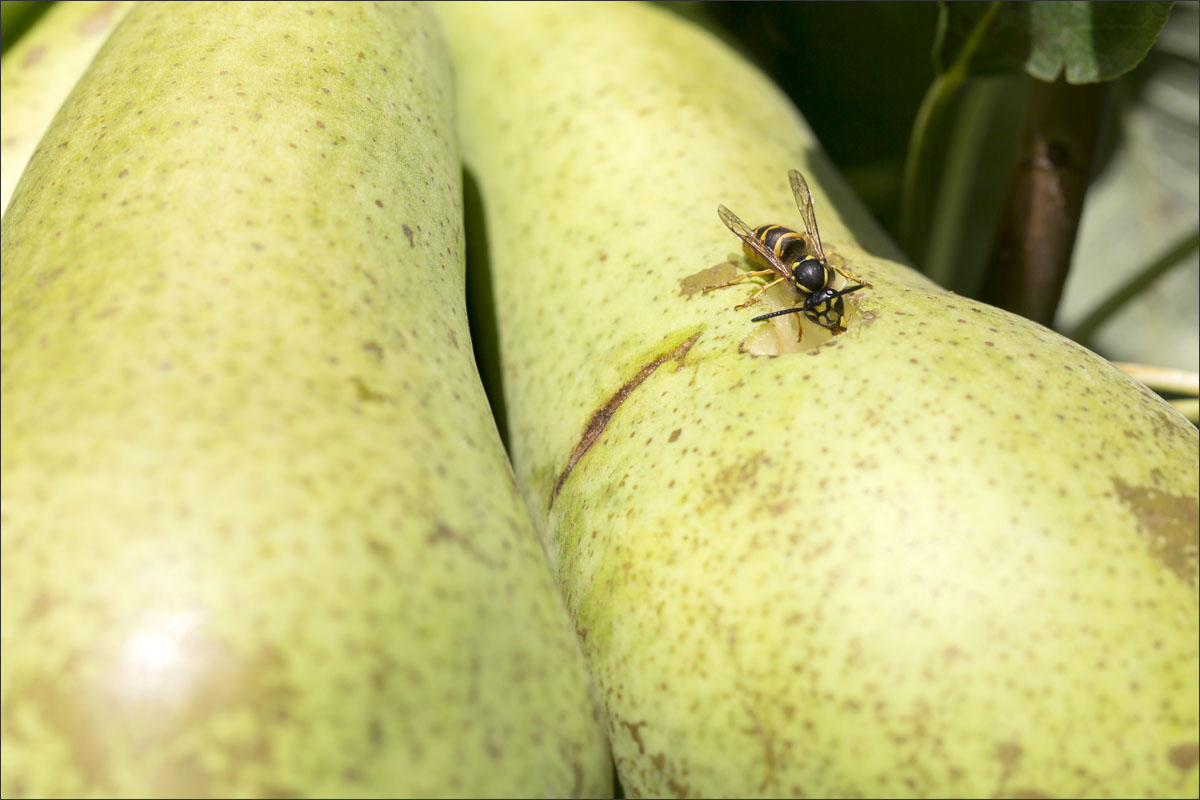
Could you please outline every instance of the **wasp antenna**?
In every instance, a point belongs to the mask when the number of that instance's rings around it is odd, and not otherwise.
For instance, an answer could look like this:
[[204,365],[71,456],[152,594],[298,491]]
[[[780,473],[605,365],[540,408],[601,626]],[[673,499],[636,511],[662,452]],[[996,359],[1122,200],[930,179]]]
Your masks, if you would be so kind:
[[775,311],[758,316],[751,319],[752,322],[762,321],[767,319],[793,313],[801,313],[805,311],[804,306],[798,306],[796,307]]
[[835,296],[841,296],[863,289],[868,288],[868,286],[864,284],[861,284],[850,287],[841,289],[837,291]]

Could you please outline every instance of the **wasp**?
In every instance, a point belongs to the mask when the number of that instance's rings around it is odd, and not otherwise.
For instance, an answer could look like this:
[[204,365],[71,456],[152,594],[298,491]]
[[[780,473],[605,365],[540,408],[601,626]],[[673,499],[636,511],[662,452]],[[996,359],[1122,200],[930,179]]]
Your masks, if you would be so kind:
[[[762,287],[737,308],[744,308],[758,301],[763,292],[781,282],[791,282],[803,297],[803,303],[794,307],[775,311],[752,318],[756,322],[791,313],[802,313],[813,322],[829,330],[835,335],[845,332],[843,296],[872,286],[828,264],[821,241],[813,209],[811,193],[804,177],[798,170],[789,170],[790,184],[803,220],[807,237],[781,225],[762,225],[752,230],[735,214],[723,205],[718,205],[718,214],[724,224],[743,241],[746,258],[767,268],[744,273],[726,283],[705,287],[704,292],[729,286],[748,278],[775,274],[775,279]],[[836,290],[831,287],[834,270],[853,285]]]

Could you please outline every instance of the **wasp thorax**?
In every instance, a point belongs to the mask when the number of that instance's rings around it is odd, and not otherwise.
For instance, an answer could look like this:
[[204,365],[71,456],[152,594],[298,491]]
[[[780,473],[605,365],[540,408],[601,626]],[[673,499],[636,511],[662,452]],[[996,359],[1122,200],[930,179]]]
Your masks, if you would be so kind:
[[816,258],[810,256],[803,259],[793,267],[792,274],[797,287],[808,293],[813,293],[825,288],[828,282],[828,269]]

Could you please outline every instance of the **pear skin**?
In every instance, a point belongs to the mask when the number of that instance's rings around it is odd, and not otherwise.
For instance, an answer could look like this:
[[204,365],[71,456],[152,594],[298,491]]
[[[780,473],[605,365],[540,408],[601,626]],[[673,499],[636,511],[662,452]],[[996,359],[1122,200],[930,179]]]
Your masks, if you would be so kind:
[[134,3],[123,0],[81,0],[81,2],[56,3],[37,20],[33,26],[4,57],[0,71],[0,211],[6,208],[18,179],[40,138],[49,126],[55,114],[100,47]]
[[576,638],[512,476],[474,364],[463,302],[460,164],[453,132],[449,63],[437,22],[427,8],[393,3],[201,3],[139,5],[127,16],[70,95],[31,160],[2,224],[2,640],[2,787],[4,796],[606,796],[612,777],[605,734]]
[[[485,208],[510,443],[517,478],[554,565],[604,704],[621,782],[629,796],[1195,796],[1197,792],[1197,433],[1181,414],[1099,357],[1039,325],[938,288],[910,268],[830,167],[804,120],[756,69],[711,37],[662,9],[632,4],[451,4],[437,4],[454,60],[462,147]],[[754,324],[750,317],[797,303],[795,289],[779,284],[750,309],[734,309],[757,289],[754,281],[703,292],[751,267],[716,212],[723,203],[751,225],[803,227],[786,176],[791,167],[806,174],[829,260],[872,285],[846,297],[846,332],[839,337],[793,314]]]

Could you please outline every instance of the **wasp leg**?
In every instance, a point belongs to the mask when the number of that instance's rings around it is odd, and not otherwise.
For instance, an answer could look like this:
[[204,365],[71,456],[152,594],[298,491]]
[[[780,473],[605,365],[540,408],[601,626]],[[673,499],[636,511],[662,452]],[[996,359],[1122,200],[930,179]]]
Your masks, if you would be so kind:
[[774,269],[766,269],[768,270],[754,271],[743,273],[731,280],[721,284],[706,286],[701,289],[702,293],[706,293],[712,290],[728,287],[748,278],[761,276],[775,273]]
[[836,256],[841,266],[834,265],[829,257],[827,260],[827,264],[846,280],[850,284],[856,283],[861,284],[867,288],[873,288],[873,286],[860,278],[845,270],[846,263],[845,260],[840,254],[830,253],[830,257]]
[[847,282],[847,284],[860,284],[866,288],[873,288],[873,285],[867,282],[861,278],[855,275],[837,267],[833,267]]
[[755,304],[766,290],[785,280],[784,278],[780,277],[775,280],[763,286],[756,292],[752,295],[744,302],[736,306],[734,310],[740,310]]

